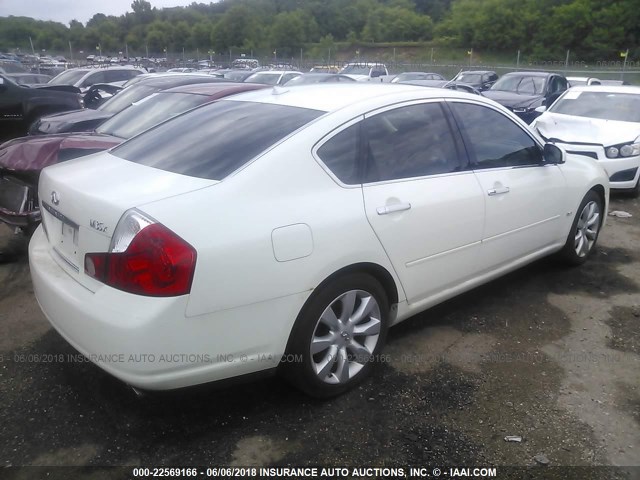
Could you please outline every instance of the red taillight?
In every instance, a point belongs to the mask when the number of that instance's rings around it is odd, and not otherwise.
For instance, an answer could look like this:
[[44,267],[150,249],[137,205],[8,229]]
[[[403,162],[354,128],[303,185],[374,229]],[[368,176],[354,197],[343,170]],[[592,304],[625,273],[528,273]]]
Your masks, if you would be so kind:
[[85,273],[110,286],[127,292],[141,295],[162,297],[183,295],[190,292],[196,261],[196,252],[194,248],[161,224],[155,223],[144,227],[134,237],[124,252],[88,253],[85,257]]

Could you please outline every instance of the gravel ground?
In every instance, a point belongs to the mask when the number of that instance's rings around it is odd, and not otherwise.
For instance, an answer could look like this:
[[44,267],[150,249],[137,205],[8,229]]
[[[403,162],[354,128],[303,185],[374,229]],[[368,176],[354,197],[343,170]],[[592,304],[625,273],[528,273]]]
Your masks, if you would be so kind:
[[[626,219],[608,217],[596,254],[585,266],[566,269],[547,258],[412,318],[390,330],[384,364],[379,365],[371,379],[346,395],[323,402],[309,399],[276,378],[225,389],[209,386],[138,397],[127,387],[88,362],[33,362],[30,354],[75,355],[75,351],[47,324],[37,305],[30,282],[24,239],[0,225],[0,466],[46,465],[89,466],[130,465],[466,465],[527,466],[549,461],[548,472],[555,466],[640,466],[640,203],[624,196],[613,196],[610,210],[626,210],[634,215]],[[574,478],[638,478],[638,469],[624,473],[576,469]],[[505,442],[507,435],[521,436],[521,442]],[[23,470],[14,478],[26,478]],[[559,478],[573,478],[565,472]]]

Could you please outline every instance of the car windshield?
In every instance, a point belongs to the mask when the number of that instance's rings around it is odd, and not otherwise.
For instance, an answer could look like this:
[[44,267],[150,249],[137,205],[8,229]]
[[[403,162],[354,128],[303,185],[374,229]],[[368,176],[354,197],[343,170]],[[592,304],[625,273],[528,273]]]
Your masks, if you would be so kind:
[[158,90],[157,88],[144,85],[134,85],[119,92],[107,101],[98,107],[98,110],[108,113],[115,114],[121,111],[135,102],[136,102]]
[[97,133],[116,136],[124,139],[128,139],[149,128],[185,111],[195,107],[207,101],[209,96],[184,93],[165,93],[159,92],[146,97],[115,115],[96,129]]
[[514,75],[505,75],[495,83],[491,90],[507,91],[527,95],[543,94],[546,78],[547,77],[537,76]]
[[256,73],[248,77],[245,81],[248,83],[256,83],[270,85],[277,85],[280,78],[281,74],[277,73],[266,73],[259,72],[261,73]]
[[554,113],[598,119],[629,122],[640,122],[640,94],[584,91],[578,92],[570,90],[553,105],[549,111]]
[[86,70],[68,70],[61,73],[49,81],[48,84],[53,85],[73,85],[79,81],[82,77],[89,72]]
[[339,73],[345,74],[364,75],[369,75],[370,67],[364,65],[360,65],[354,64],[352,65],[346,65]]
[[482,81],[482,76],[481,74],[473,73],[461,73],[456,80],[457,81],[465,83],[475,84],[483,82]]
[[288,135],[326,112],[296,107],[249,102],[222,100],[203,106],[155,127],[115,148],[111,153],[117,157],[151,167],[184,175],[202,178],[221,180]]

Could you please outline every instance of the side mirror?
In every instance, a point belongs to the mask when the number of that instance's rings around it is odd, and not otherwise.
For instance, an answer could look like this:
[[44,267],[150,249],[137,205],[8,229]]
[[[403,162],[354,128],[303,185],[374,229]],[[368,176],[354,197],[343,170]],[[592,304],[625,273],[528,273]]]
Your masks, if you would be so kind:
[[543,150],[543,156],[545,163],[552,164],[556,165],[565,163],[565,153],[560,148],[555,145],[551,143],[545,143]]
[[534,111],[541,114],[542,113],[544,113],[547,109],[547,107],[543,105],[540,106],[534,109]]

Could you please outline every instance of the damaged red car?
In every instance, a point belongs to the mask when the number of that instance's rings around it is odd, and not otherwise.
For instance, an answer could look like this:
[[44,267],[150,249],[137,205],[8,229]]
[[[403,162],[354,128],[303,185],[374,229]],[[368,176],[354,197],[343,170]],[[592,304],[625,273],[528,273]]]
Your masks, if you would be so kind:
[[20,229],[27,234],[31,234],[39,223],[41,218],[37,193],[38,180],[41,170],[47,166],[106,150],[172,117],[203,104],[234,94],[268,87],[264,85],[237,83],[201,83],[192,85],[181,86],[155,93],[139,101],[115,115],[92,132],[75,133],[24,137],[15,139],[0,145],[0,221]]

